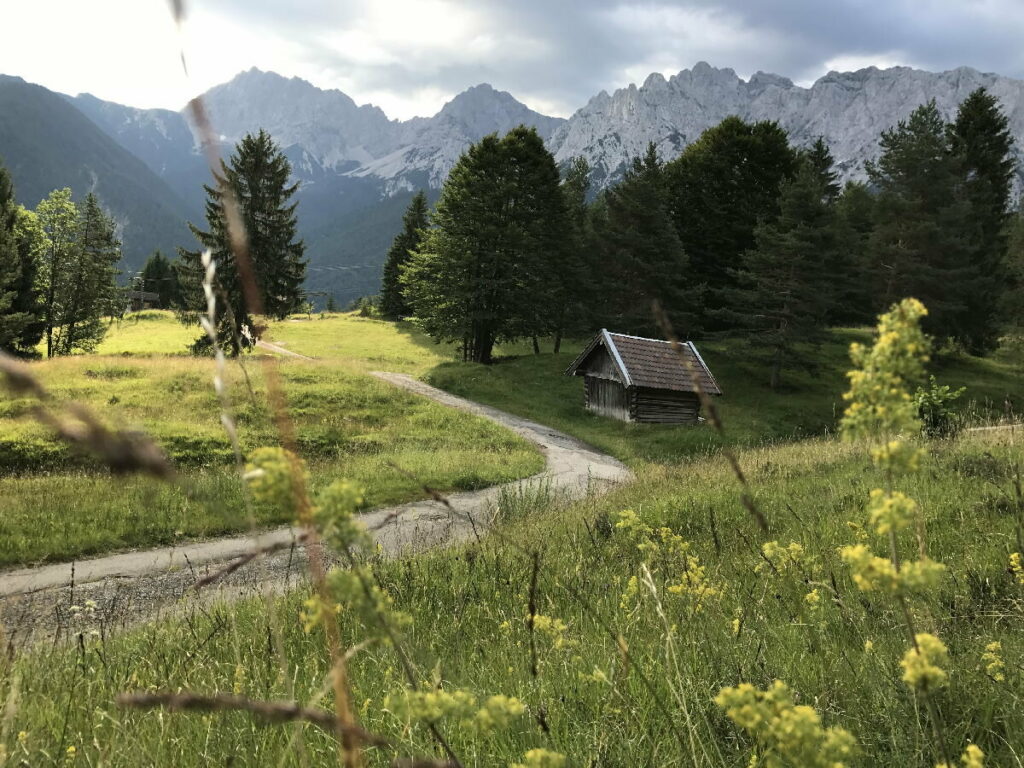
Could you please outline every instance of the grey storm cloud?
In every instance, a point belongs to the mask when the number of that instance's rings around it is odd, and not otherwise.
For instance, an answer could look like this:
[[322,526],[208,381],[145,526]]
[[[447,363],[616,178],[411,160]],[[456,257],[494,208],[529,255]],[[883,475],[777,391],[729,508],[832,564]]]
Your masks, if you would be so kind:
[[786,76],[798,82],[811,81],[827,72],[829,62],[878,63],[895,62],[938,71],[964,65],[1013,77],[1024,77],[1024,0],[680,0],[660,3],[619,0],[462,0],[451,7],[471,11],[488,43],[485,53],[430,45],[430,39],[405,41],[381,61],[332,41],[331,33],[359,27],[371,1],[386,9],[388,0],[345,2],[334,0],[294,0],[284,3],[261,0],[208,0],[203,5],[273,35],[284,36],[300,43],[301,57],[327,76],[359,83],[362,89],[402,94],[430,87],[454,94],[480,82],[488,82],[530,103],[531,99],[568,114],[600,90],[610,90],[644,78],[651,71],[674,72],[704,60],[717,67],[731,67],[744,77],[761,70]]

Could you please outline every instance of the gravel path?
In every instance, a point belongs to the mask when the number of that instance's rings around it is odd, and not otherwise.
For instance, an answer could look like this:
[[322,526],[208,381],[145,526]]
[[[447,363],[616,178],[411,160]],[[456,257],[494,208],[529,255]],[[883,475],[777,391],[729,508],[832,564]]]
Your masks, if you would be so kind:
[[[224,538],[150,550],[127,552],[82,561],[0,572],[0,623],[8,643],[16,645],[94,629],[104,633],[144,620],[176,612],[197,602],[244,597],[270,590],[279,592],[304,580],[304,546],[296,540],[300,531],[286,527],[254,534]],[[546,493],[575,498],[600,491],[631,476],[625,465],[574,438],[550,428],[450,394],[403,374],[375,372],[374,376],[451,407],[467,411],[502,424],[537,445],[546,457],[546,470],[533,477],[477,491],[454,493],[447,497],[451,510],[439,501],[428,500],[373,510],[361,516],[387,556],[394,557],[465,540],[484,532],[504,494]],[[258,548],[270,545],[281,547],[275,554],[258,558],[198,595],[191,587],[197,579]]]

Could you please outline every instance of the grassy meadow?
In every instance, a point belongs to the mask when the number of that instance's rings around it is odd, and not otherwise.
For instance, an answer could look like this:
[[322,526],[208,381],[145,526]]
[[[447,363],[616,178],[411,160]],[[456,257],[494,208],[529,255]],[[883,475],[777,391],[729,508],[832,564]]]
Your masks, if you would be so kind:
[[[570,433],[632,465],[676,462],[689,456],[705,454],[723,443],[711,429],[682,429],[668,425],[628,424],[596,416],[583,409],[583,381],[562,375],[586,342],[577,340],[564,343],[561,354],[531,354],[525,344],[499,350],[505,357],[492,366],[451,361],[443,362],[429,371],[426,381],[445,390],[532,419]],[[725,395],[718,399],[727,444],[755,445],[768,441],[788,441],[823,435],[833,430],[844,406],[840,394],[846,389],[850,342],[869,342],[870,334],[866,329],[835,329],[817,351],[815,370],[784,372],[783,387],[774,392],[769,386],[768,365],[752,359],[748,347],[732,340],[694,340]],[[929,368],[942,384],[968,387],[957,407],[971,423],[982,423],[1024,410],[1024,369],[1018,357],[990,359],[963,355],[938,357]]]
[[[88,457],[74,453],[29,417],[30,399],[5,397],[0,403],[0,565],[68,559],[126,547],[143,547],[291,522],[270,509],[248,510],[238,483],[233,450],[220,422],[220,406],[212,386],[213,361],[182,354],[196,330],[180,326],[168,313],[148,312],[114,326],[97,354],[35,362],[30,368],[58,401],[81,401],[111,425],[142,430],[154,438],[181,472],[180,483],[174,486],[143,478],[112,478]],[[447,490],[474,489],[529,475],[543,467],[543,459],[528,443],[485,420],[431,403],[366,375],[362,350],[372,343],[363,328],[377,329],[378,350],[385,347],[381,324],[366,326],[351,317],[330,321],[337,357],[310,362],[284,357],[279,364],[300,453],[309,462],[314,490],[344,477],[367,487],[367,504],[374,506],[422,497],[422,484]],[[280,442],[267,407],[260,364],[250,357],[228,366],[227,376],[243,453]],[[391,332],[389,340],[410,369],[430,363],[430,357]],[[344,339],[351,338],[356,352],[345,358]]]
[[[509,346],[491,368],[460,363],[409,328],[345,315],[279,324],[273,338],[317,361],[282,360],[289,398],[314,487],[337,475],[367,483],[372,501],[416,493],[385,470],[386,457],[401,456],[449,488],[534,471],[540,458],[502,431],[367,380],[366,370],[398,370],[579,436],[631,463],[638,477],[608,494],[570,504],[542,493],[509,499],[495,530],[480,542],[399,561],[370,560],[375,581],[409,619],[396,642],[372,641],[379,628],[347,602],[335,614],[349,658],[353,705],[361,726],[392,741],[392,749],[368,749],[365,764],[385,767],[395,755],[443,758],[426,722],[434,723],[464,766],[801,766],[826,763],[767,762],[768,755],[712,701],[722,687],[785,680],[798,704],[813,707],[824,726],[846,728],[857,741],[844,766],[933,766],[972,743],[985,750],[989,767],[1020,765],[1024,747],[1024,572],[1012,569],[1010,554],[1024,550],[1024,437],[1018,428],[982,431],[930,442],[919,472],[895,479],[896,487],[918,501],[920,513],[898,540],[898,554],[909,561],[923,551],[947,567],[936,590],[907,600],[916,631],[937,634],[949,647],[948,684],[923,697],[901,681],[907,618],[889,594],[859,590],[837,548],[861,543],[886,554],[865,509],[870,490],[890,482],[868,457],[868,447],[831,437],[847,366],[846,345],[869,334],[843,329],[822,350],[819,370],[790,377],[790,390],[771,393],[765,370],[727,341],[699,345],[722,387],[725,428],[769,529],[762,531],[740,501],[739,487],[708,427],[625,426],[583,412],[581,382],[561,376],[580,343],[555,356]],[[335,740],[310,724],[265,725],[245,713],[137,711],[115,706],[122,690],[219,692],[332,707],[324,629],[309,620],[309,592],[302,589],[278,598],[205,607],[122,634],[99,633],[87,608],[79,614],[80,641],[0,659],[0,701],[8,702],[0,729],[0,753],[11,765],[312,766],[338,762]],[[105,415],[147,428],[184,465],[195,496],[223,501],[239,494],[229,467],[189,460],[188,434],[217,437],[209,361],[161,357],[146,345],[141,323],[112,333],[101,356],[37,364],[38,372],[59,395],[84,399]],[[144,481],[119,481],[116,495],[102,473],[55,458],[53,471],[12,473],[0,481],[0,498],[20,503],[24,550],[51,546],[31,529],[44,514],[51,540],[69,516],[50,511],[55,493],[82,500],[81,527],[66,536],[111,535],[152,537],[176,535],[204,513],[177,511],[188,494]],[[1020,360],[945,358],[931,367],[941,382],[969,387],[962,407],[979,422],[1021,405]],[[231,388],[248,447],[274,438],[265,414],[243,396],[236,370]],[[23,423],[17,401],[4,401],[0,430],[16,446],[36,443],[41,456],[57,450]],[[518,698],[523,710],[497,725],[472,714],[495,693]],[[402,663],[410,664],[420,696],[409,699]],[[195,385],[155,400],[186,373]],[[152,338],[178,330],[155,318]],[[455,698],[474,705],[439,714]],[[567,756],[546,763],[537,748]],[[138,534],[143,519],[161,532]],[[249,363],[257,394],[263,384]],[[51,504],[28,500],[48,493]]]
[[[861,446],[818,439],[782,446],[743,449],[739,454],[771,530],[763,537],[738,501],[734,479],[722,460],[707,458],[675,466],[648,466],[634,483],[600,499],[568,507],[547,503],[527,504],[483,543],[403,561],[376,563],[374,574],[412,621],[402,641],[424,690],[467,691],[482,701],[495,692],[518,697],[526,709],[506,727],[490,731],[443,719],[439,726],[465,765],[509,765],[530,749],[543,748],[570,756],[567,765],[748,766],[753,745],[711,701],[718,689],[744,681],[763,687],[781,678],[830,725],[851,730],[859,746],[851,766],[933,766],[937,761],[929,718],[920,700],[901,682],[898,661],[906,649],[899,610],[883,595],[858,592],[835,548],[865,539],[879,547],[863,512],[868,489],[881,482]],[[120,690],[233,691],[259,699],[292,698],[327,706],[323,631],[303,631],[303,592],[266,604],[254,600],[109,638],[90,637],[88,616],[82,618],[84,644],[25,655],[8,667],[6,697],[17,680],[19,703],[8,728],[8,750],[32,764],[59,761],[71,746],[86,765],[323,765],[336,759],[333,741],[311,726],[265,726],[240,713],[127,712],[111,703]],[[941,636],[950,647],[950,684],[936,696],[949,749],[958,755],[969,740],[984,749],[991,765],[1013,765],[1024,746],[1024,643],[1018,630],[1024,615],[1024,586],[1007,569],[1008,554],[1019,549],[1024,503],[1012,488],[1020,478],[1021,436],[1007,430],[934,446],[922,472],[902,486],[925,510],[921,530],[931,555],[950,567],[938,594],[912,605],[918,626]],[[360,649],[351,662],[353,695],[362,725],[397,742],[399,754],[439,756],[426,729],[399,714],[404,684],[395,650],[385,644]],[[645,585],[641,554],[614,525],[616,513],[632,508],[648,525],[668,527],[687,541],[717,593],[700,600],[665,589],[680,578],[679,564],[665,551],[649,560],[650,585]],[[758,548],[765,538],[802,545],[805,556],[768,568]],[[531,638],[526,622],[532,591],[538,614],[558,621],[534,630],[538,673],[531,673]],[[341,613],[345,645],[354,646],[373,632],[356,615]],[[1002,680],[988,673],[985,649],[1001,642]],[[531,591],[532,552],[540,554],[537,588]],[[384,751],[369,750],[368,765],[388,765]],[[918,547],[911,536],[905,555]]]

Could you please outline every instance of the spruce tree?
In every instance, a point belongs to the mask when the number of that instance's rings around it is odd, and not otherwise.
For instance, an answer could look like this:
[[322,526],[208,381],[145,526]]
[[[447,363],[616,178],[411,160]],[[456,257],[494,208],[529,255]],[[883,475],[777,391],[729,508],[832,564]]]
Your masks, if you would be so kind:
[[431,225],[418,251],[412,255],[401,275],[407,299],[419,324],[438,341],[461,342],[465,359],[486,364],[492,362],[493,346],[499,341],[535,336],[551,331],[552,260],[560,259],[565,240],[566,218],[558,171],[553,158],[534,129],[520,126],[501,139],[494,135],[487,136],[467,150],[451,170],[431,219]]
[[590,187],[590,167],[585,158],[579,156],[571,159],[566,169],[561,185],[566,215],[566,241],[562,253],[562,259],[554,265],[554,290],[551,309],[554,316],[554,333],[553,352],[558,354],[564,334],[586,330],[593,311],[594,302],[598,298],[595,289],[595,269],[590,255],[594,252],[587,199]]
[[24,215],[23,210],[15,201],[13,184],[5,167],[0,164],[0,351],[21,356],[31,356],[41,336],[43,325],[41,321],[42,309],[35,280],[38,255],[21,227],[21,220]]
[[869,243],[875,220],[875,197],[864,182],[849,181],[836,200],[837,243],[830,311],[828,317],[829,323],[835,325],[869,325],[875,318],[876,299],[872,294],[872,283],[869,265]]
[[822,137],[820,135],[809,148],[800,155],[810,163],[811,167],[818,176],[824,190],[825,199],[831,202],[836,200],[840,193],[840,186],[838,182],[838,174],[834,168],[834,159],[830,149]]
[[383,272],[380,296],[380,310],[383,317],[392,320],[398,320],[412,314],[403,294],[400,278],[402,268],[408,260],[411,253],[419,248],[423,234],[428,225],[428,206],[425,194],[421,189],[412,199],[403,216],[403,229],[395,238],[387,254]]
[[1011,216],[1008,226],[1007,252],[1005,266],[1005,272],[1007,280],[1005,288],[1000,298],[999,310],[1005,319],[1005,327],[1024,340],[1024,207],[1021,207]]
[[814,361],[808,348],[819,340],[830,292],[827,266],[836,248],[835,208],[828,199],[829,191],[818,168],[805,159],[792,180],[784,182],[780,191],[780,211],[776,220],[760,222],[755,231],[755,248],[745,254],[741,267],[732,271],[734,286],[719,290],[720,306],[715,315],[743,333],[755,356],[764,357],[771,364],[770,387],[778,388],[784,367],[808,367]]
[[[215,186],[203,185],[207,195],[205,216],[209,230],[204,231],[190,223],[190,228],[203,248],[193,251],[179,248],[180,260],[177,269],[182,288],[183,322],[190,323],[207,308],[202,289],[203,270],[201,259],[202,249],[209,249],[216,265],[216,291],[218,298],[217,334],[219,343],[233,355],[250,345],[258,330],[246,304],[242,282],[231,245],[224,208],[223,186],[230,188],[238,206],[247,237],[249,255],[262,312],[269,317],[280,319],[297,310],[303,300],[302,288],[305,277],[304,242],[297,238],[296,202],[290,202],[299,185],[290,183],[291,165],[270,136],[262,128],[256,135],[248,134],[238,143],[228,162],[222,161]],[[196,341],[195,349],[206,348],[205,336]]]
[[[716,289],[732,285],[732,271],[739,267],[744,253],[754,247],[754,232],[759,220],[772,220],[778,214],[778,196],[781,183],[792,175],[796,166],[796,154],[789,145],[786,132],[774,122],[766,121],[750,124],[737,117],[728,117],[719,124],[707,130],[677,158],[666,165],[665,170],[674,220],[682,245],[690,259],[691,280]],[[716,294],[709,295],[709,304],[713,308]]]
[[107,328],[104,318],[120,311],[123,297],[116,284],[117,264],[121,256],[114,219],[104,212],[95,196],[89,192],[82,205],[76,229],[76,240],[71,259],[65,265],[67,276],[54,343],[54,354],[68,355],[76,351],[92,351],[105,335]]
[[970,211],[968,232],[971,263],[975,266],[977,274],[971,285],[972,290],[965,296],[964,329],[965,340],[973,351],[982,352],[992,349],[996,344],[999,328],[999,297],[1006,283],[1005,259],[1007,246],[1006,235],[1014,163],[1011,153],[1013,141],[1006,116],[1000,110],[998,100],[982,87],[970,94],[960,106],[955,121],[949,127],[950,150],[959,161],[963,188]]
[[37,206],[35,213],[45,237],[43,255],[40,265],[40,279],[43,289],[44,314],[47,358],[59,353],[59,333],[65,317],[69,294],[73,289],[70,284],[77,260],[78,211],[72,199],[70,188],[64,188],[53,192]]
[[878,190],[876,225],[868,243],[872,272],[876,277],[876,311],[906,296],[913,296],[921,300],[930,310],[925,325],[928,332],[942,339],[949,337],[969,344],[968,298],[979,286],[979,270],[971,260],[969,206],[962,192],[961,161],[950,150],[945,125],[933,100],[914,110],[908,119],[883,132],[880,141],[882,152],[878,162],[868,164],[869,179]]
[[697,292],[691,277],[687,256],[673,225],[664,168],[657,154],[655,145],[650,143],[643,158],[636,158],[620,183],[608,191],[604,201],[604,221],[601,230],[603,260],[599,271],[607,281],[604,299],[601,303],[607,319],[621,331],[636,333],[654,333],[659,331],[651,308],[655,299],[663,306],[677,332],[685,335],[692,327]]

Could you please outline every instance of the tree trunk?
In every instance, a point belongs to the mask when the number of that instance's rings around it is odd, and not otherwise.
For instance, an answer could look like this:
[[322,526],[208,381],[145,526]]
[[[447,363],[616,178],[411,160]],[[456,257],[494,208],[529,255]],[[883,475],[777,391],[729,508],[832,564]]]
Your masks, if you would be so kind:
[[553,348],[553,353],[557,355],[560,351],[560,347],[562,339],[562,334],[560,330],[555,333]]
[[472,361],[487,365],[492,363],[493,337],[488,327],[482,325],[477,327],[473,335]]
[[540,349],[538,339],[536,335],[532,336],[532,341],[533,351],[535,355],[540,355]]

